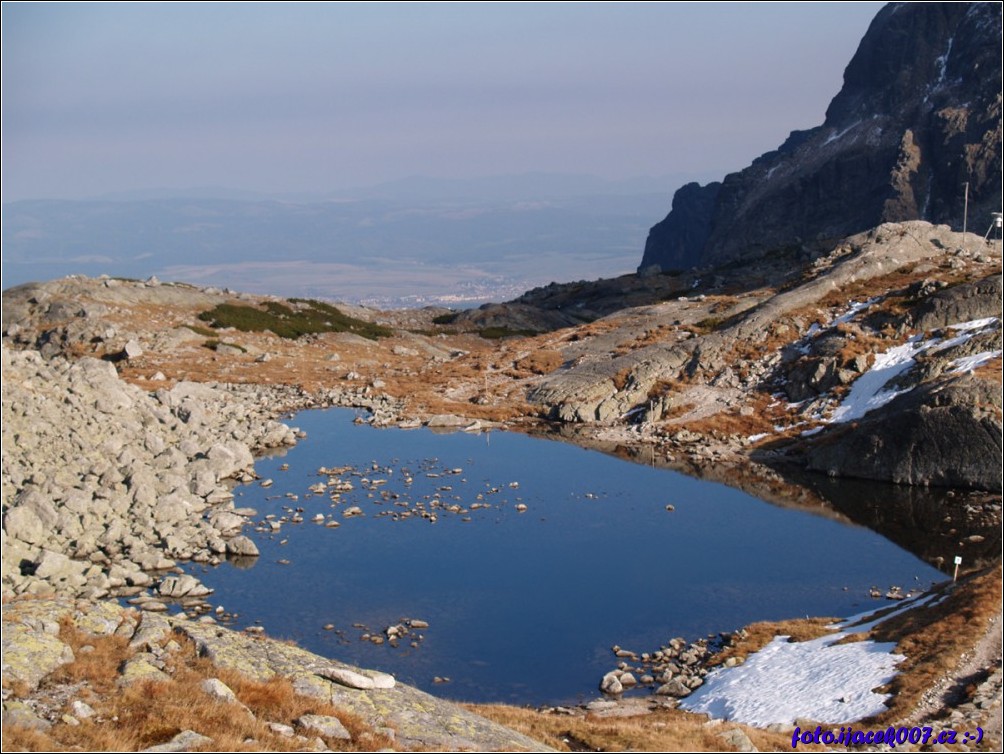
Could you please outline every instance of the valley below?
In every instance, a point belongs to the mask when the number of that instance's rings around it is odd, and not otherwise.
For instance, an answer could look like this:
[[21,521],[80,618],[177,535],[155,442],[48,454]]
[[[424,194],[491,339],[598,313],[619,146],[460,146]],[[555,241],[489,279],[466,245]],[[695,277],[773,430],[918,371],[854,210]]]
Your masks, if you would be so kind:
[[[200,580],[201,569],[223,561],[255,563],[268,550],[252,529],[282,537],[289,527],[327,525],[351,536],[353,503],[368,515],[372,500],[350,501],[342,476],[330,469],[309,494],[331,497],[320,522],[306,516],[304,491],[274,490],[285,503],[270,516],[235,496],[234,481],[267,488],[253,457],[311,441],[281,422],[303,408],[351,407],[372,427],[494,435],[501,429],[576,444],[633,462],[736,488],[774,506],[868,527],[944,574],[931,607],[918,606],[868,629],[869,640],[886,641],[904,656],[875,725],[911,720],[980,728],[1000,740],[1000,586],[1001,246],[919,221],[885,225],[830,246],[803,250],[800,266],[781,256],[752,267],[722,267],[547,286],[507,303],[466,310],[431,308],[381,311],[305,299],[285,299],[170,282],[75,277],[4,291],[4,578],[5,620],[54,638],[87,625],[94,609],[109,612],[101,632],[132,637],[132,655],[115,674],[144,662],[152,669],[141,682],[168,683],[179,651],[141,631],[150,625],[186,638],[217,667],[248,671],[253,643],[277,644]],[[705,748],[790,745],[792,720],[758,728],[735,721],[706,737],[702,719],[675,707],[714,666],[741,664],[777,634],[816,639],[835,616],[747,628],[719,624],[725,643],[686,649],[696,636],[611,651],[603,698],[534,711],[490,706],[476,710],[537,737],[534,744],[459,717],[396,691],[372,688],[385,676],[368,670],[353,688],[331,678],[341,663],[315,654],[277,665],[257,679],[290,678],[296,692],[360,714],[368,731],[395,729],[399,746],[531,748],[567,740],[603,743],[602,727],[641,715]],[[55,742],[77,734],[51,695],[64,685],[16,670],[4,704]],[[477,497],[430,489],[422,506],[394,507],[424,523],[479,515]],[[673,686],[668,657],[691,651],[701,658],[685,689]],[[541,512],[507,488],[505,505],[488,514],[530,519]],[[914,585],[880,585],[863,601],[897,607]],[[691,503],[667,491],[662,516],[682,516]],[[422,633],[407,622],[429,616],[401,615],[401,639]],[[366,627],[385,642],[394,622]],[[46,603],[56,618],[24,618]],[[365,487],[377,502],[390,486]],[[961,558],[958,583],[951,584],[955,558]],[[40,599],[54,593],[77,603]],[[65,640],[53,644],[65,663]],[[347,463],[329,450],[331,465]]]

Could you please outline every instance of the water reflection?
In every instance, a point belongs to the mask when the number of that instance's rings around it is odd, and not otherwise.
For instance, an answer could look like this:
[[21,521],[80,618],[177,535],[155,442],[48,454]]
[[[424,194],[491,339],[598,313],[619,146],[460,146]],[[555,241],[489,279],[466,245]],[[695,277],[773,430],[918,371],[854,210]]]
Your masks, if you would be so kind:
[[[572,702],[595,695],[599,678],[617,663],[609,648],[615,644],[641,652],[653,650],[674,636],[694,638],[758,621],[809,615],[849,615],[874,606],[867,592],[873,584],[925,587],[942,575],[871,530],[846,523],[808,491],[795,510],[772,505],[732,487],[626,461],[568,444],[511,433],[479,435],[353,426],[351,411],[305,412],[294,420],[309,436],[283,457],[260,460],[255,468],[274,485],[237,488],[238,505],[256,508],[258,560],[252,569],[191,567],[222,603],[244,623],[260,622],[272,636],[291,638],[312,651],[392,673],[405,682],[452,698],[519,703]],[[420,641],[390,641],[387,629],[416,619],[429,624]],[[320,467],[344,469],[337,474],[318,474]]]

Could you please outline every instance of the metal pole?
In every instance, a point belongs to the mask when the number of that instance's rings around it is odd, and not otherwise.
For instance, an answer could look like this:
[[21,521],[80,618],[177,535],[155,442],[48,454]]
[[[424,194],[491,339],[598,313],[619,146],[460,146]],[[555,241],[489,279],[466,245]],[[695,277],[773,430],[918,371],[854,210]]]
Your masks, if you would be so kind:
[[966,239],[965,235],[967,231],[968,203],[968,197],[969,183],[968,181],[964,183],[964,210],[963,235],[963,250],[966,251]]

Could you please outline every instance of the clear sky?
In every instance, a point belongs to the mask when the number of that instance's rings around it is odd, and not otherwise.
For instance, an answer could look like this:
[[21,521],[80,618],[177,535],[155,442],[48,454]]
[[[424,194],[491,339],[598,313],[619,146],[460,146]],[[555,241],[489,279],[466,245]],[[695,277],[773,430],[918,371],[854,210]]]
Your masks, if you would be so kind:
[[2,10],[2,199],[79,198],[141,188],[215,186],[266,192],[318,192],[418,175],[461,178],[534,171],[587,173],[609,178],[735,170],[781,143],[791,129],[818,126],[862,35],[883,3],[353,4],[349,3],[4,3]]

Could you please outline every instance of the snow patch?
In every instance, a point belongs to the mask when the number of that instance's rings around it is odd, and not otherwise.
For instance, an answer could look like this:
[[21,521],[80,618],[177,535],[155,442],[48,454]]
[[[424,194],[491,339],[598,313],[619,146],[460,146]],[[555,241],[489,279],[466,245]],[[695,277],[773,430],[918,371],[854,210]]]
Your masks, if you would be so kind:
[[1002,355],[1002,351],[999,350],[995,351],[988,351],[966,357],[957,359],[951,364],[950,373],[966,373],[971,372],[986,363]]
[[879,643],[871,641],[836,644],[848,633],[838,633],[804,642],[789,642],[787,636],[778,637],[739,666],[714,671],[707,676],[703,685],[681,702],[680,707],[689,711],[708,714],[715,718],[762,726],[778,723],[789,725],[800,717],[823,722],[852,722],[885,711],[889,695],[875,693],[872,689],[890,682],[895,675],[895,666],[906,657],[890,652],[896,647],[894,642]]
[[841,138],[859,125],[861,121],[857,121],[843,130],[830,135],[822,145],[825,146]]
[[885,386],[893,379],[913,366],[915,362],[914,357],[928,348],[931,342],[919,342],[919,337],[913,337],[905,344],[891,349],[876,356],[873,366],[854,382],[850,392],[830,417],[830,423],[839,423],[859,419],[867,413],[888,403],[909,389],[894,389],[886,390]]
[[[934,353],[963,344],[972,338],[997,326],[1000,319],[993,317],[948,325],[945,329],[962,333],[946,340],[935,338],[923,342],[917,335],[905,343],[876,356],[874,364],[854,382],[850,392],[827,420],[831,423],[839,423],[859,419],[867,413],[888,403],[900,395],[910,391],[912,387],[900,389],[886,387],[890,381],[913,366],[917,355],[928,351]],[[996,350],[958,359],[953,362],[951,371],[956,372],[970,371],[1002,353]]]
[[752,655],[740,666],[718,669],[708,674],[703,685],[680,703],[680,708],[709,715],[714,718],[739,722],[762,727],[773,724],[791,725],[800,717],[824,723],[849,723],[883,712],[890,695],[875,693],[872,689],[891,682],[904,655],[892,654],[895,642],[880,643],[868,640],[842,644],[837,643],[849,635],[868,632],[874,626],[910,609],[922,606],[931,601],[932,595],[921,599],[905,601],[898,609],[874,619],[876,610],[850,617],[833,627],[840,629],[837,633],[804,642],[791,642],[787,636],[777,637],[765,647]]
[[996,316],[959,323],[947,325],[947,329],[958,331],[972,331],[976,330],[980,331],[988,329],[1000,321]]
[[806,333],[798,342],[795,347],[801,354],[808,354],[811,349],[811,340],[819,335],[839,325],[850,321],[861,312],[866,310],[876,303],[882,300],[880,296],[861,302],[851,301],[848,309],[829,323],[822,326],[815,322],[811,324]]
[[869,308],[873,305],[881,300],[881,297],[875,297],[863,302],[858,302],[852,301],[848,310],[844,314],[839,316],[830,323],[829,328],[835,327],[840,324],[847,323],[859,313]]

